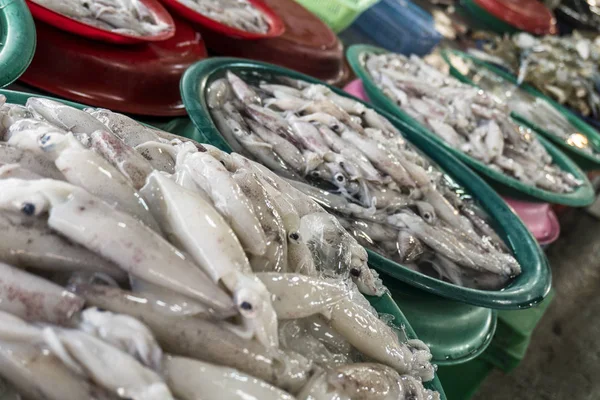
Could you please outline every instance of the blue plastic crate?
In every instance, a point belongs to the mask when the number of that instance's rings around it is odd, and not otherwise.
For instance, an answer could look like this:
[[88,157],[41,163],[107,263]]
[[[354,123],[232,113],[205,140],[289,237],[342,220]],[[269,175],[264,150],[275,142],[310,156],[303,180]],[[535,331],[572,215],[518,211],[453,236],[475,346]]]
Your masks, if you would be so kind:
[[403,54],[414,54],[422,56],[429,53],[442,39],[442,35],[435,30],[433,17],[426,11],[407,0],[382,0],[363,13],[341,36],[351,38],[360,38],[362,42],[378,45],[391,51]]

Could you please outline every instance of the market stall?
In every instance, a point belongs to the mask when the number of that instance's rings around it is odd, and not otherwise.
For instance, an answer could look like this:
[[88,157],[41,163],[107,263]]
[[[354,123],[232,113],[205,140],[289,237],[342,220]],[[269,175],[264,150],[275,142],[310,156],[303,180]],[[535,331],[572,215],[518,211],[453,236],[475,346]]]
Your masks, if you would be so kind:
[[596,175],[600,165],[596,9],[576,1],[414,0],[328,0],[15,0],[0,5],[0,118],[0,342],[0,399],[267,400],[469,400],[499,372],[519,371],[530,348],[541,349],[540,330],[560,338],[567,314],[550,323],[565,289],[547,252],[552,243],[573,234],[565,219],[596,201]]

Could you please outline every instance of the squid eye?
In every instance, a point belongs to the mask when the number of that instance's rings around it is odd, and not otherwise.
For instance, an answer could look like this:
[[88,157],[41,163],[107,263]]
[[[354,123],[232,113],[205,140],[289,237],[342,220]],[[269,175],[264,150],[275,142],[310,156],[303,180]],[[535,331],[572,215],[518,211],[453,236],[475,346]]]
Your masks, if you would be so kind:
[[253,308],[253,307],[249,302],[245,301],[240,304],[240,308],[247,311],[251,311]]
[[424,212],[423,214],[423,218],[428,222],[432,222],[433,220],[433,215],[429,212]]
[[35,212],[35,205],[31,203],[26,203],[21,207],[21,211],[26,215],[30,216],[34,214]]
[[337,173],[334,177],[334,179],[341,183],[345,181],[345,177],[341,173]]
[[350,268],[350,274],[355,277],[357,278],[360,277],[362,271],[356,268],[352,268],[351,270]]
[[289,236],[292,240],[297,241],[300,239],[300,235],[298,233],[294,232],[291,232]]
[[43,146],[44,145],[51,139],[51,135],[47,134],[44,134],[44,135],[40,137],[40,142]]
[[312,171],[311,170],[310,175],[315,178],[319,178],[321,175],[322,174],[318,171]]

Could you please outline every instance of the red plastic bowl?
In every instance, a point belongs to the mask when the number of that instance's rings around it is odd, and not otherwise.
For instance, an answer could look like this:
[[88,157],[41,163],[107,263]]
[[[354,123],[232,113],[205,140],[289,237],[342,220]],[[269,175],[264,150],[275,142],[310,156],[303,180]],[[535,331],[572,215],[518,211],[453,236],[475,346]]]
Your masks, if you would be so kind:
[[201,36],[188,22],[175,17],[176,33],[172,38],[162,41],[135,45],[121,46],[95,41],[82,37],[78,37],[42,22],[37,22],[37,48],[31,65],[20,78],[22,82],[53,95],[92,106],[106,108],[125,113],[146,116],[161,117],[185,115],[186,111],[180,95],[179,84],[182,75],[189,66],[207,57],[207,53]]
[[262,12],[266,18],[270,29],[265,34],[245,31],[227,25],[210,18],[188,7],[177,0],[160,0],[170,9],[180,16],[191,22],[198,24],[207,29],[232,37],[242,39],[261,39],[279,37],[285,32],[285,26],[281,18],[268,6],[261,1],[257,0],[248,0],[248,2]]
[[540,1],[536,0],[474,0],[474,3],[497,18],[521,30],[538,35],[557,34],[557,23],[555,18],[553,12]]
[[81,36],[100,41],[119,44],[132,44],[137,43],[162,41],[173,37],[175,33],[175,25],[173,19],[166,9],[156,0],[140,0],[144,4],[158,21],[169,25],[169,29],[155,35],[149,36],[137,36],[117,33],[94,26],[80,21],[52,10],[31,0],[26,1],[33,17],[62,30]]

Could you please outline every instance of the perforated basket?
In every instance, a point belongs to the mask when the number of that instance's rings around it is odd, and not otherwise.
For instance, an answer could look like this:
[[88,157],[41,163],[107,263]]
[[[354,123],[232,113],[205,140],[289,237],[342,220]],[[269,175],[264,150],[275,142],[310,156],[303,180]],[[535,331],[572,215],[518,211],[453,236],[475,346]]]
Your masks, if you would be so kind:
[[295,0],[299,3],[319,17],[337,33],[348,27],[360,14],[380,0]]

